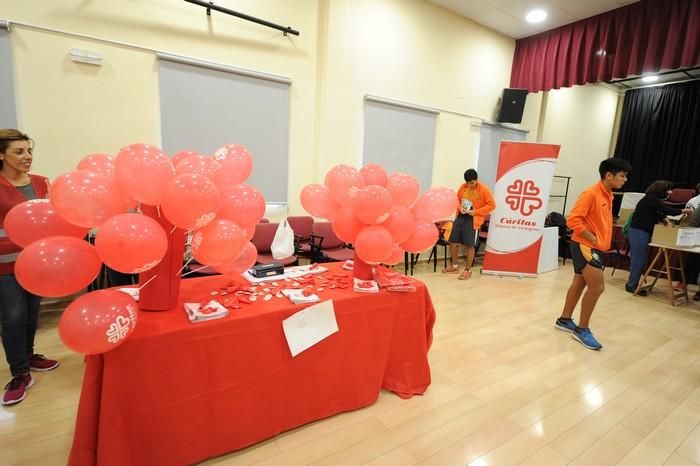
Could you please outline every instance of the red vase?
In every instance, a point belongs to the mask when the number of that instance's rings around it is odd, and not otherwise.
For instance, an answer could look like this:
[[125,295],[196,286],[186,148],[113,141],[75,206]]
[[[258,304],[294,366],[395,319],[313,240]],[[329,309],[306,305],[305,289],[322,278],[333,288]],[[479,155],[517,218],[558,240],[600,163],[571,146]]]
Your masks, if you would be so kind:
[[353,277],[363,280],[374,280],[372,266],[364,261],[355,253],[353,261]]
[[174,308],[178,301],[181,278],[179,272],[183,265],[183,259],[185,247],[185,231],[174,227],[159,211],[156,207],[143,205],[141,211],[155,220],[162,226],[168,237],[168,248],[162,261],[155,267],[139,275],[139,286],[147,285],[140,290],[139,299],[139,308],[146,311],[164,311]]

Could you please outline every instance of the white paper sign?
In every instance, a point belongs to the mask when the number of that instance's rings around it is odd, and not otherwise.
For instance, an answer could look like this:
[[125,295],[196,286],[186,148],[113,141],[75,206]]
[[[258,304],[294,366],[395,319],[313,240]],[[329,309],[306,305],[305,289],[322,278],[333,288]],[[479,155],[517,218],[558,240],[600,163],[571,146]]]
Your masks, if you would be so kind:
[[294,314],[282,322],[285,335],[291,353],[293,357],[338,331],[334,308],[332,300],[327,300],[315,305],[310,306],[305,309]]
[[694,228],[679,228],[678,230],[676,244],[678,246],[687,247],[691,247],[696,245],[696,238],[697,240],[696,231]]

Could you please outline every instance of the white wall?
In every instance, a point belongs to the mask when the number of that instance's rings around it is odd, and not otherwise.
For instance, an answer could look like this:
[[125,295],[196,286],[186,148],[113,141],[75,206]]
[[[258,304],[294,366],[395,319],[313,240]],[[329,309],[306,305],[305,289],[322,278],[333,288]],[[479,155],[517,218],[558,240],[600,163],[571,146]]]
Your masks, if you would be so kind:
[[[611,143],[618,105],[618,92],[598,85],[585,85],[528,95],[523,125],[531,130],[528,140],[562,145],[555,175],[572,176],[566,208],[567,213],[583,189],[599,181],[598,166],[600,161],[612,155]],[[549,211],[561,209],[560,199],[550,199]],[[557,185],[552,191],[560,190]]]

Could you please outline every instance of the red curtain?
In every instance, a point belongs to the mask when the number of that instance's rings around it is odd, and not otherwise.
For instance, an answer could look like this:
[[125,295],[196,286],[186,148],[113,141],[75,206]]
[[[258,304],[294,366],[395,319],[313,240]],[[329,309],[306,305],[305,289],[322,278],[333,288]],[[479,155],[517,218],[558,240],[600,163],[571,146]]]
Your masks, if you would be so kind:
[[581,84],[592,83],[662,70],[700,65],[700,0],[643,0],[636,3],[532,36],[517,40],[511,75],[511,87],[528,89],[531,93]]

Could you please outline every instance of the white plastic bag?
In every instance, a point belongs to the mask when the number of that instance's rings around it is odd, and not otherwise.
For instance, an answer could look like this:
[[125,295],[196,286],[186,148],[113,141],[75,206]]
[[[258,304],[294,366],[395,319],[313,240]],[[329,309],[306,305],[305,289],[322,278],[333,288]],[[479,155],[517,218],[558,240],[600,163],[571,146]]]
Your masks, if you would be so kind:
[[271,252],[274,259],[281,259],[289,257],[294,254],[294,233],[286,218],[279,224],[271,245]]

